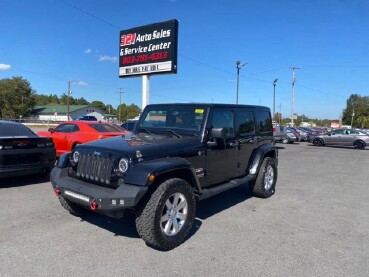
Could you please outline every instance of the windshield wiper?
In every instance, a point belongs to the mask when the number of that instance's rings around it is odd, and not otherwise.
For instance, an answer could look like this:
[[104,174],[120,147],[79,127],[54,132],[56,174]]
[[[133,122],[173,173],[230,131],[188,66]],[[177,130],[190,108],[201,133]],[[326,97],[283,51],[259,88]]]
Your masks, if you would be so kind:
[[172,130],[166,130],[164,131],[169,132],[174,135],[178,137],[176,138],[182,138],[182,136],[176,132]]
[[148,129],[144,128],[140,128],[138,129],[138,133],[141,131],[143,131],[150,135],[152,134]]

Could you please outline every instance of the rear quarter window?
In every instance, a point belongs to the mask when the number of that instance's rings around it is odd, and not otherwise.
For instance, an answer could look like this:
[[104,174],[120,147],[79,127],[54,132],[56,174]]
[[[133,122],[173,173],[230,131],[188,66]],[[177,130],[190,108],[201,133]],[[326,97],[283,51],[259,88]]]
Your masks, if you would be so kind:
[[258,127],[260,133],[267,134],[272,134],[272,121],[271,116],[269,111],[260,111],[260,110],[256,112],[257,123]]

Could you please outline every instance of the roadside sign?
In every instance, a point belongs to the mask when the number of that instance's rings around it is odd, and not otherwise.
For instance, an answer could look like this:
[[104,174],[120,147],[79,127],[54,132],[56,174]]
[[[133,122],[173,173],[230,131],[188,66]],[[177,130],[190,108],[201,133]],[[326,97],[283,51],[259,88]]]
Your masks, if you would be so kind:
[[119,77],[127,77],[144,75],[170,73],[177,73],[177,53],[178,31],[178,20],[171,20],[162,22],[126,30],[120,32],[119,49]]

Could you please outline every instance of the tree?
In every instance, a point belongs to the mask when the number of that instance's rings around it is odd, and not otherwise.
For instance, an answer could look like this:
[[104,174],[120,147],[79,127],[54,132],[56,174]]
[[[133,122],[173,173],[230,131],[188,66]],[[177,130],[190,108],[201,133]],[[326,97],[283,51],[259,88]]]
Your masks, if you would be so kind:
[[369,96],[361,96],[357,94],[352,94],[347,101],[346,107],[343,111],[342,116],[343,114],[342,121],[344,125],[351,125],[351,120],[353,121],[351,126],[357,127],[363,124],[361,119],[359,118],[364,118],[369,116]]
[[369,128],[369,116],[366,116],[362,115],[357,118],[357,122],[359,123],[361,128],[364,129]]
[[125,104],[118,106],[118,110],[117,112],[119,117],[119,106],[121,111],[120,114],[121,115],[118,119],[118,121],[125,121],[136,117],[140,114],[141,110],[138,106],[132,103],[130,106],[126,106]]
[[103,102],[99,101],[92,101],[91,105],[95,107],[99,108],[104,111],[106,112],[106,106]]
[[14,77],[10,79],[4,79],[0,80],[0,117],[5,118],[14,118],[25,117],[31,115],[32,109],[35,104],[35,91],[31,87],[29,82],[21,77]]

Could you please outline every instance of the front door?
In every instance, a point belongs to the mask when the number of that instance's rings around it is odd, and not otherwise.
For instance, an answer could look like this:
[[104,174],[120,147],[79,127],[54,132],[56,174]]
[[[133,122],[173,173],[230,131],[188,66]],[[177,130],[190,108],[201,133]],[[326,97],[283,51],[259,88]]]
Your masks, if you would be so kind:
[[214,108],[210,117],[210,124],[211,128],[225,128],[227,131],[227,135],[225,141],[218,139],[216,146],[208,146],[206,153],[205,180],[207,186],[225,182],[230,179],[238,176],[238,151],[239,144],[236,136],[235,123],[235,115],[233,109]]

